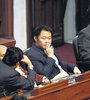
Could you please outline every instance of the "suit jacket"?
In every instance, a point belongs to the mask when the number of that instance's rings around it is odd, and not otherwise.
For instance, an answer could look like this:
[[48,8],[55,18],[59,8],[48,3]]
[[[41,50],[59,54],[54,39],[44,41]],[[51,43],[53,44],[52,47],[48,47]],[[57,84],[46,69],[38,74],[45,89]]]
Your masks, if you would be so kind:
[[85,63],[85,62],[90,64],[90,23],[88,26],[80,31],[78,35],[78,41],[77,39],[78,45],[78,49],[79,55],[81,60]]
[[[34,70],[39,74],[47,76],[50,80],[51,79],[59,73],[60,73],[60,71],[56,64],[55,65],[55,60],[53,58],[49,57],[48,58],[46,54],[45,54],[43,49],[39,47],[37,47],[33,42],[33,44],[29,51],[27,55],[30,59],[32,63],[34,66]],[[56,52],[55,50],[55,55],[57,58],[59,62],[59,63],[63,69],[67,72],[72,72],[75,66],[74,64],[68,63],[60,60],[60,59],[57,53]]]
[[34,85],[34,83],[36,72],[28,68],[27,67],[28,71],[28,74],[26,79],[21,78],[19,72],[18,72],[12,68],[8,66],[1,61],[0,62],[0,97],[4,97],[9,95],[13,92],[19,89],[22,89],[29,90],[33,89]]

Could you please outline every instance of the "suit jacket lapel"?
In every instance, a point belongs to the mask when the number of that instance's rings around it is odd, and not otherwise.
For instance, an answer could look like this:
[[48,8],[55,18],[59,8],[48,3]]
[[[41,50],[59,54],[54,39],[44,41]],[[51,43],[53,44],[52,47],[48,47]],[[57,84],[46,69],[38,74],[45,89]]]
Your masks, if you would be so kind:
[[[39,57],[37,54],[38,59],[40,59],[40,61],[45,61],[47,57],[47,55],[45,54],[43,49],[39,47],[36,46],[34,42],[32,48],[33,46],[34,50],[38,51]],[[40,57],[40,55],[41,55],[41,56]]]

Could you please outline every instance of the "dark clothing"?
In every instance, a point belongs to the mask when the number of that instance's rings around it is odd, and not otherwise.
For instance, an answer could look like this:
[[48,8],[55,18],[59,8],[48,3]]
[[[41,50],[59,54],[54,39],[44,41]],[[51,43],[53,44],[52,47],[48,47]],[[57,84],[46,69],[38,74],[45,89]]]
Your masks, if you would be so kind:
[[78,35],[78,41],[77,39],[78,45],[79,55],[81,59],[82,60],[88,62],[86,61],[90,61],[90,24],[89,26],[80,31]]
[[90,70],[90,23],[88,26],[80,31],[78,35],[77,46],[78,44],[78,52],[80,59],[81,63],[78,64],[78,66],[82,73],[83,72]]
[[[56,76],[56,75],[60,73],[60,71],[56,64],[55,65],[55,60],[53,58],[49,57],[47,57],[47,56],[44,52],[44,50],[38,47],[34,44],[33,44],[31,48],[30,49],[30,50],[27,55],[30,59],[32,63],[34,66],[34,70],[39,74],[47,76],[50,80],[51,79]],[[61,61],[57,53],[56,52],[55,50],[55,55],[57,58],[59,62],[59,63],[63,69],[67,72],[72,72],[75,66],[74,64],[66,63],[68,62]]]
[[21,78],[19,72],[18,72],[12,68],[8,66],[1,61],[0,62],[0,97],[3,97],[8,96],[13,92],[17,91],[18,89],[22,89],[29,90],[33,89],[34,85],[35,78],[36,72],[28,68],[27,67],[28,71],[28,74],[26,79]]

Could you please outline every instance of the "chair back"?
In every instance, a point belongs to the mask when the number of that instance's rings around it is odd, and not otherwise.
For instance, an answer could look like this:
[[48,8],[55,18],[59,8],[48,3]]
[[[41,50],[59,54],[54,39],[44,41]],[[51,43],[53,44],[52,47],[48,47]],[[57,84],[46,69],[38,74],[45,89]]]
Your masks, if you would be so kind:
[[78,47],[77,42],[78,36],[75,36],[73,40],[73,47],[76,59],[76,63],[78,59],[79,60],[80,60],[78,51]]
[[27,55],[30,49],[31,48],[26,48],[28,49],[23,50],[23,52],[26,56]]

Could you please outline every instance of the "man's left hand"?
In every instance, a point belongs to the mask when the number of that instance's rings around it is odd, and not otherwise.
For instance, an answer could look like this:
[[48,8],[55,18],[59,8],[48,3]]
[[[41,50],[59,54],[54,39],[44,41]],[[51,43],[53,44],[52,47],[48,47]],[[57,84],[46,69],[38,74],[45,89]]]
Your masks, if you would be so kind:
[[80,74],[82,72],[78,69],[79,68],[75,66],[74,71],[73,69],[74,74]]

